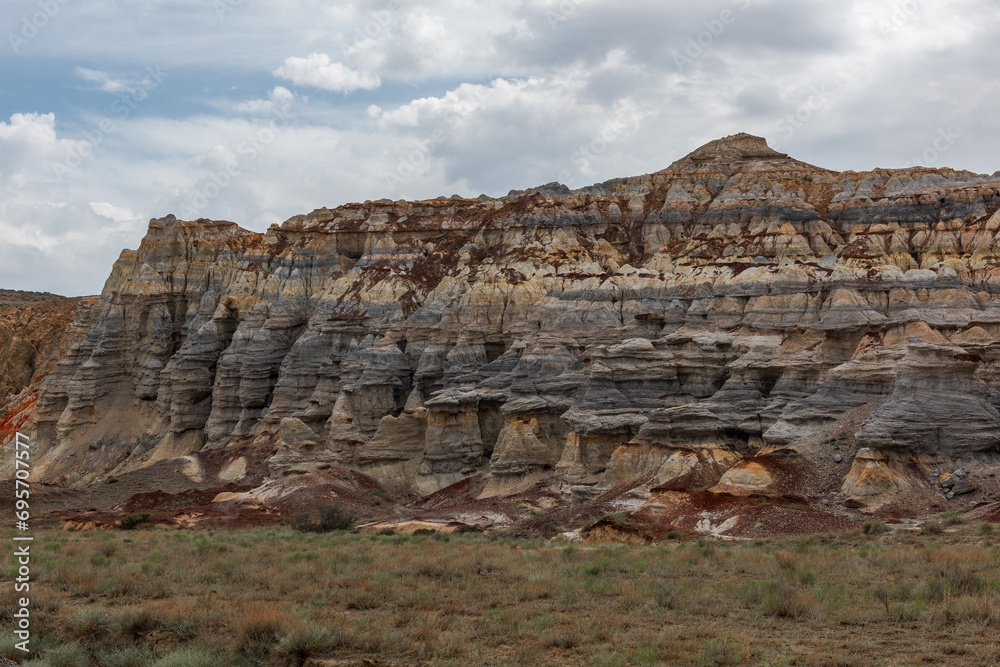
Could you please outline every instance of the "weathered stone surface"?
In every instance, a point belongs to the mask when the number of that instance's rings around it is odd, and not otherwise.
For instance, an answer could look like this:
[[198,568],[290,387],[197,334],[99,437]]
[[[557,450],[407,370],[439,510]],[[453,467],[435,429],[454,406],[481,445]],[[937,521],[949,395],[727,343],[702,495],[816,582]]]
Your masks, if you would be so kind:
[[762,447],[793,447],[862,405],[880,405],[856,433],[865,450],[843,484],[849,496],[904,489],[905,470],[889,465],[899,456],[967,457],[995,451],[1000,443],[1000,179],[943,168],[839,173],[817,168],[771,150],[761,138],[739,135],[708,144],[664,170],[572,191],[553,185],[500,198],[365,202],[296,216],[260,235],[228,222],[153,220],[139,249],[123,251],[98,302],[70,327],[73,346],[42,383],[28,428],[36,436],[38,475],[80,483],[204,450],[224,454],[244,445],[272,452],[271,473],[280,477],[334,461],[427,495],[476,474],[487,474],[486,495],[509,493],[548,480],[568,499],[584,500],[623,484],[669,488],[784,489],[792,467],[753,468]]
[[280,423],[278,451],[269,459],[268,466],[271,477],[275,478],[296,474],[303,474],[314,470],[321,464],[330,464],[334,459],[332,454],[314,431],[300,419],[285,417]]
[[978,487],[974,480],[964,471],[959,470],[952,473],[947,473],[940,475],[939,483],[944,492],[949,494],[949,498],[959,495],[963,495],[975,492]]
[[898,457],[866,448],[862,448],[857,453],[850,471],[844,480],[841,491],[847,496],[858,497],[889,495],[907,491],[912,485],[907,476],[903,462]]
[[856,436],[862,445],[885,450],[903,450],[917,453],[953,457],[996,450],[1000,444],[1000,412],[987,402],[987,386],[975,375],[979,366],[978,355],[970,355],[960,346],[947,343],[934,343],[914,338],[909,340],[906,355],[897,366],[897,375],[892,392],[886,401],[862,427]]

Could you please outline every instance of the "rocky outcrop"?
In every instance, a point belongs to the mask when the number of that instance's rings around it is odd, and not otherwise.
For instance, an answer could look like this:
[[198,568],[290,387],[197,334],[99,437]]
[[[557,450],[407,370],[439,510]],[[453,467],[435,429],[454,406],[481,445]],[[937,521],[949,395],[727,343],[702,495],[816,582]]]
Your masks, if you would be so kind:
[[864,448],[857,452],[851,470],[845,478],[842,489],[845,495],[853,497],[885,496],[907,491],[912,485],[906,473],[904,462],[891,454]]
[[862,406],[879,405],[856,433],[864,450],[843,487],[849,496],[902,487],[878,457],[977,457],[1000,446],[1000,368],[1000,176],[920,168],[839,173],[812,166],[771,150],[761,138],[741,134],[708,144],[662,171],[582,188],[547,187],[498,198],[366,202],[300,215],[259,235],[227,222],[155,219],[138,249],[123,251],[91,315],[77,317],[78,341],[43,382],[29,427],[35,436],[39,476],[81,483],[190,454],[250,445],[272,456],[268,470],[277,479],[339,464],[427,495],[475,475],[487,475],[484,498],[547,483],[568,499],[585,501],[624,484],[673,493],[691,487],[724,493],[803,491],[780,476],[812,474],[813,468],[769,455],[808,439]]
[[975,375],[982,363],[982,357],[954,344],[931,342],[911,337],[907,344],[907,353],[896,367],[896,376],[892,391],[886,401],[865,424],[857,435],[859,442],[872,448],[883,450],[900,450],[952,458],[995,450],[1000,439],[1000,412],[988,402],[987,385]]

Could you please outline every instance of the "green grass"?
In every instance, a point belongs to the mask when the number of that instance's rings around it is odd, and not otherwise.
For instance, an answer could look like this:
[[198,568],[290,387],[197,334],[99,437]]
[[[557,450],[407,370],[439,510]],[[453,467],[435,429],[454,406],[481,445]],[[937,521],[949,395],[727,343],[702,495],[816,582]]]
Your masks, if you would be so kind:
[[[155,529],[130,532],[37,532],[40,560],[33,570],[32,621],[37,643],[29,664],[185,667],[204,665],[302,665],[313,655],[355,662],[367,657],[407,664],[458,665],[592,665],[945,664],[1000,664],[1000,546],[976,523],[942,532],[858,530],[853,533],[739,542],[705,539],[645,547],[575,544],[479,535],[453,535],[446,541],[420,536],[301,532],[292,529],[218,530],[208,533]],[[13,609],[13,590],[0,590],[0,611]],[[0,629],[9,635],[10,611],[5,611]],[[15,656],[11,642],[1,642],[0,653]]]

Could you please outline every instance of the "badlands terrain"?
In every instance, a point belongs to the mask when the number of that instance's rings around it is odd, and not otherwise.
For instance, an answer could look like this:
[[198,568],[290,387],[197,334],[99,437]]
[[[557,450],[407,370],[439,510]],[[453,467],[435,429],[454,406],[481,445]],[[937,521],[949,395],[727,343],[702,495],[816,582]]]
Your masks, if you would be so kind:
[[[972,521],[997,521],[1000,509],[1000,178],[944,168],[833,172],[773,151],[762,138],[742,134],[711,142],[661,171],[571,190],[557,183],[494,197],[356,203],[300,215],[258,234],[227,221],[154,219],[137,250],[123,250],[98,298],[4,292],[0,297],[0,434],[7,450],[16,430],[30,435],[38,519],[68,529],[113,526],[130,514],[145,513],[153,526],[208,527],[279,524],[331,504],[370,531],[466,531],[641,545],[704,535],[745,538],[843,531],[886,522],[915,528],[930,515],[962,511]],[[2,476],[13,477],[12,457],[3,457]]]

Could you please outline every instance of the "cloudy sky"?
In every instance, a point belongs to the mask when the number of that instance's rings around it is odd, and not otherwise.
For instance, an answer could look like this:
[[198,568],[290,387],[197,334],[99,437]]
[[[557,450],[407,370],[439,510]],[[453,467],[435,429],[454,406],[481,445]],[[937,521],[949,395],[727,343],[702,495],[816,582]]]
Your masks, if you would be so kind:
[[151,217],[229,219],[258,232],[295,214],[367,199],[497,194],[558,180],[573,187],[658,170],[709,140],[741,131],[765,136],[779,149],[814,164],[840,170],[925,164],[992,173],[1000,168],[998,27],[1000,14],[991,0],[498,0],[483,3],[470,0],[0,0],[0,235],[0,287],[76,295],[98,293],[122,247],[136,248]]

